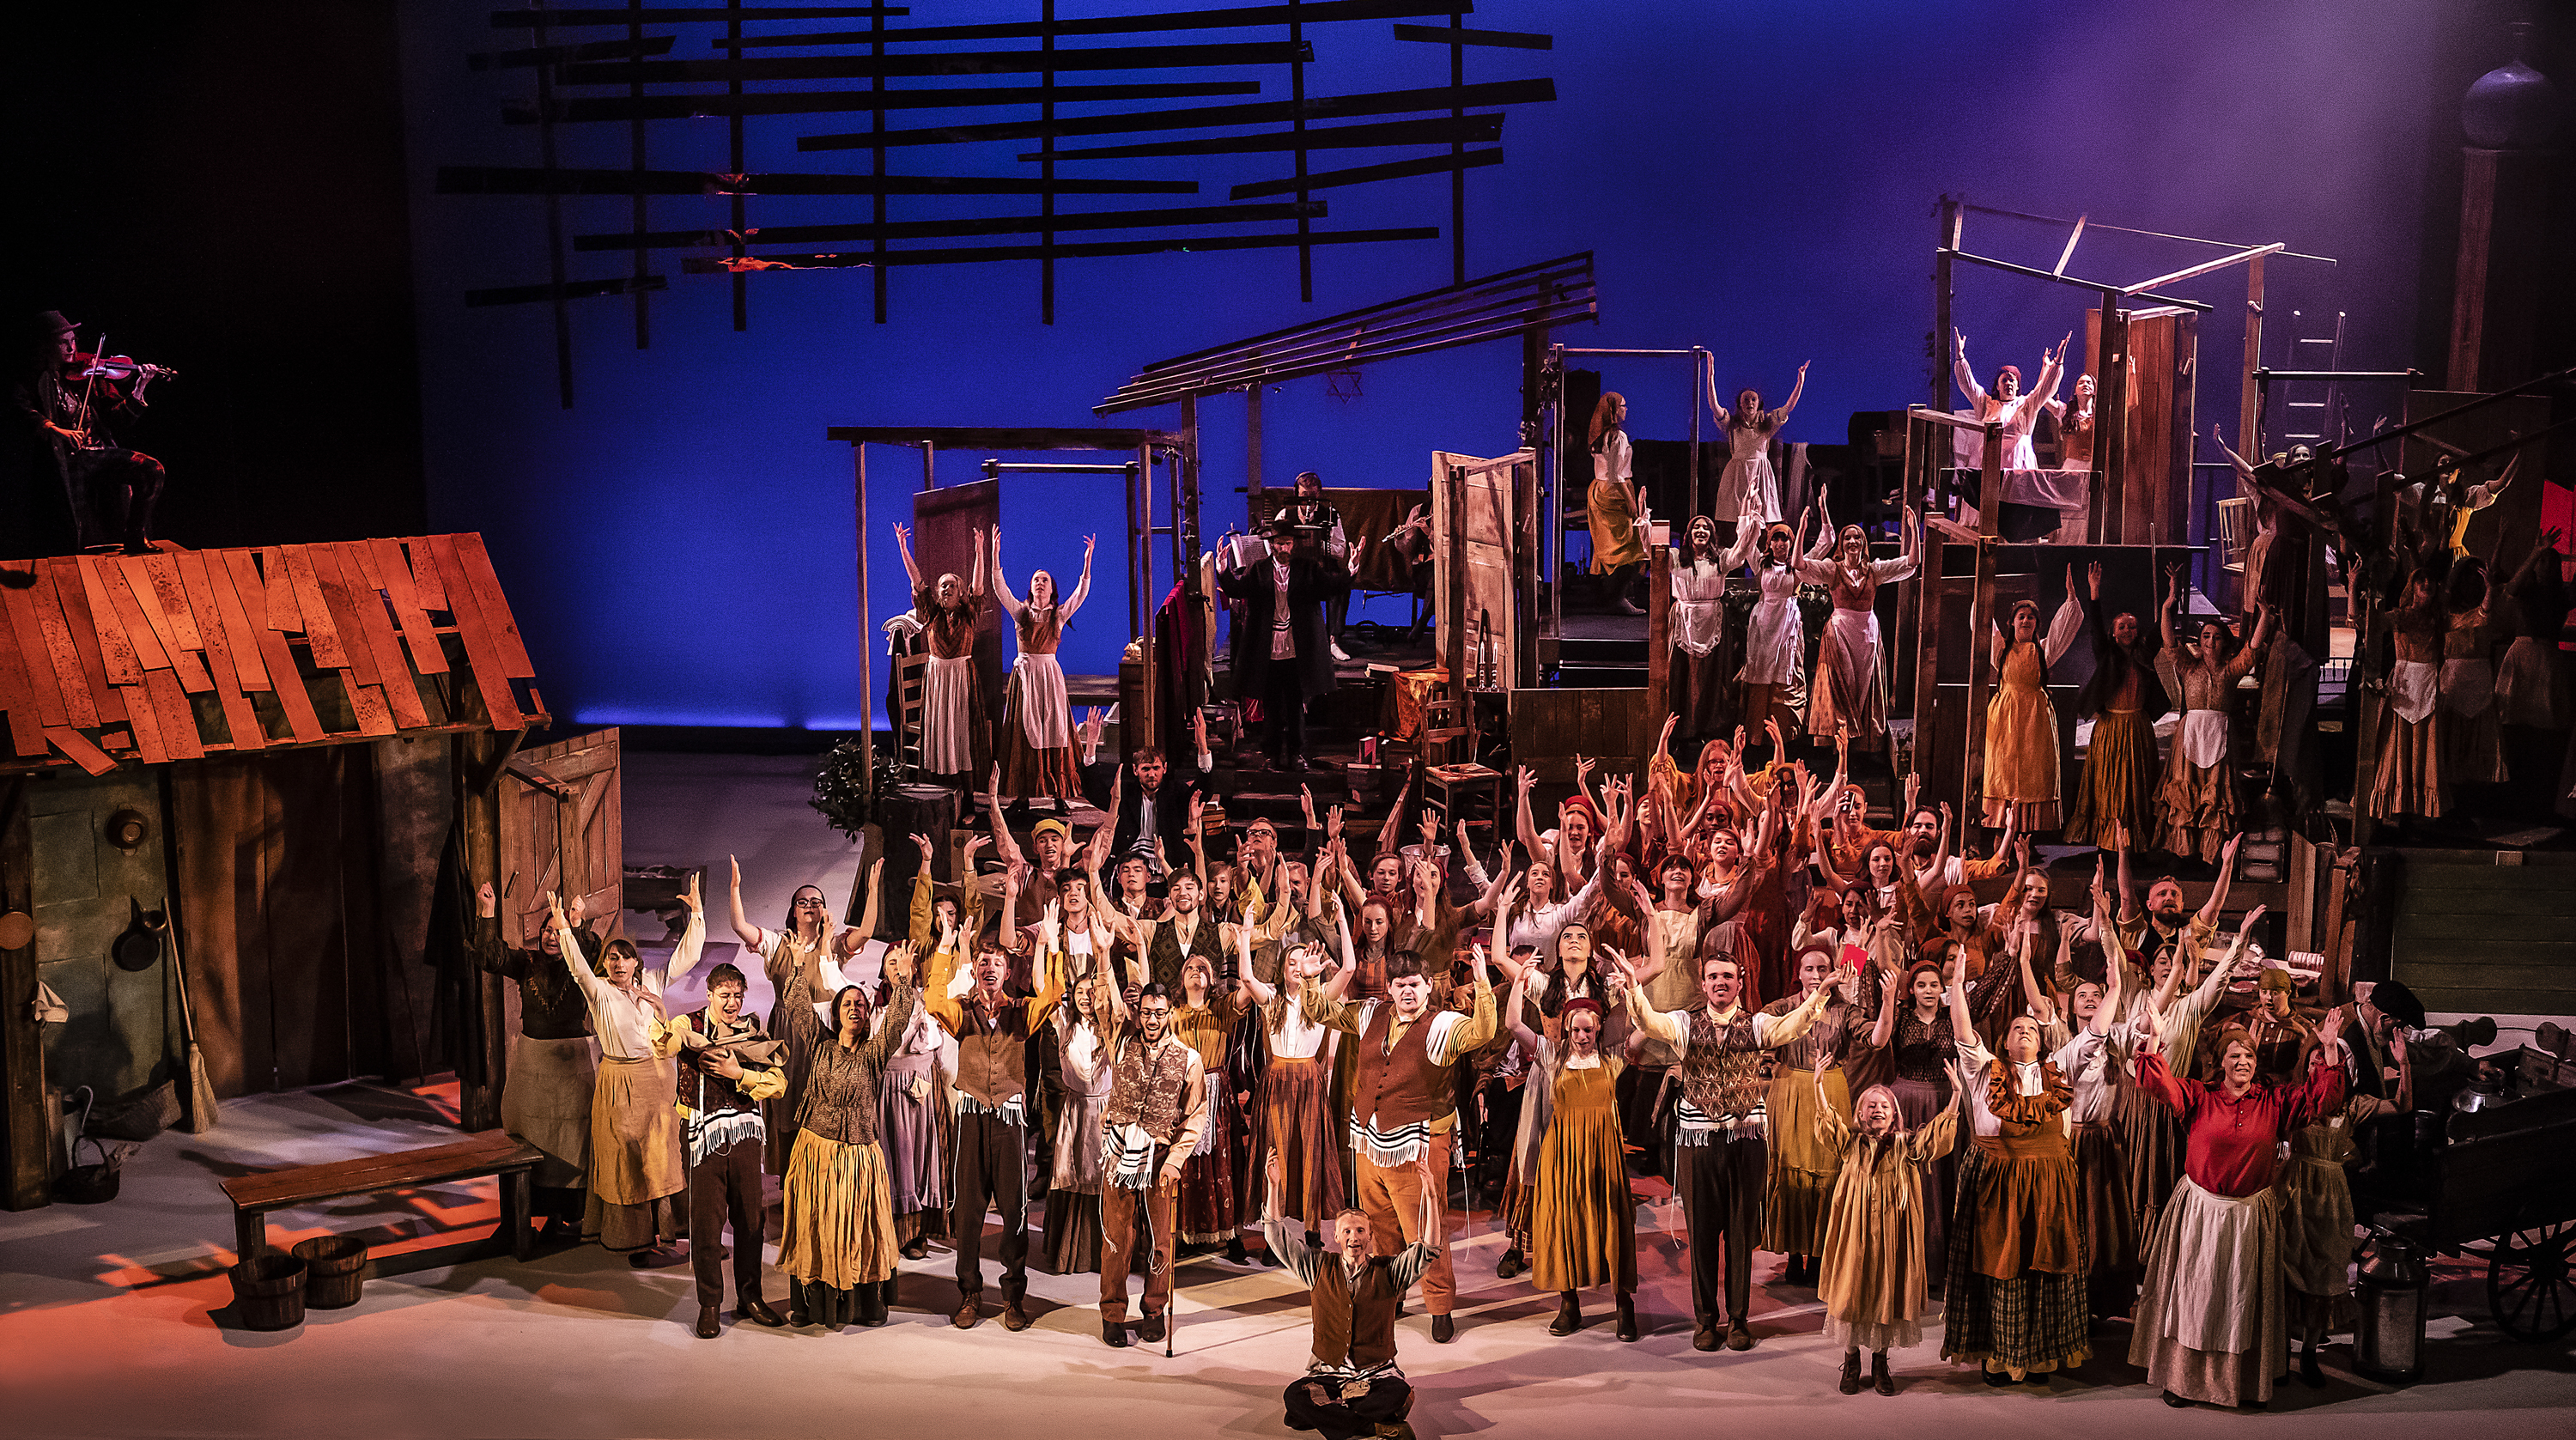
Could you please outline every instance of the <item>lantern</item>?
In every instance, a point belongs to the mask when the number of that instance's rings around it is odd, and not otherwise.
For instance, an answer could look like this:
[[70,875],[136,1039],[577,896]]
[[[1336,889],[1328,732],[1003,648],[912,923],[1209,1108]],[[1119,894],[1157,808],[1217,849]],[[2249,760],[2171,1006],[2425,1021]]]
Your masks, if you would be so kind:
[[2430,1275],[2421,1250],[2404,1238],[2380,1230],[2373,1245],[2373,1256],[2359,1273],[2359,1317],[2355,1342],[2357,1369],[2370,1378],[2395,1384],[2410,1384],[2421,1379]]

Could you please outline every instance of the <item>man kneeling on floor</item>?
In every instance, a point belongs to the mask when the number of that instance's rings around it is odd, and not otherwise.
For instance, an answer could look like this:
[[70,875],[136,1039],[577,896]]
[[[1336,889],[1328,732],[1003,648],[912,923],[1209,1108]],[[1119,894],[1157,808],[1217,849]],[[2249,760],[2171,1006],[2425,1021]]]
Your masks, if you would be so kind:
[[1415,1232],[1420,1238],[1392,1257],[1371,1255],[1372,1223],[1362,1211],[1346,1208],[1334,1220],[1330,1247],[1296,1231],[1278,1211],[1284,1171],[1275,1152],[1269,1160],[1265,1230],[1271,1252],[1311,1291],[1313,1344],[1306,1374],[1285,1390],[1286,1423],[1293,1429],[1315,1431],[1332,1440],[1369,1436],[1409,1439],[1414,1433],[1406,1421],[1413,1394],[1395,1359],[1395,1324],[1406,1290],[1422,1276],[1435,1254],[1436,1216],[1430,1213],[1445,1191],[1424,1157],[1419,1186],[1426,1212]]

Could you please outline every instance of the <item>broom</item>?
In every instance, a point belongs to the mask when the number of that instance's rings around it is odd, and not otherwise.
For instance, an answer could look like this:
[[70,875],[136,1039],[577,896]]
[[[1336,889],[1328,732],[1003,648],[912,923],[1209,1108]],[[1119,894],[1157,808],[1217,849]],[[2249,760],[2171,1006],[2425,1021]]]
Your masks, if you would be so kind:
[[162,930],[178,986],[188,1066],[186,1121],[183,1127],[191,1133],[204,1133],[220,1124],[220,1106],[195,1032],[192,1007],[176,927],[171,918],[170,902],[165,897]]

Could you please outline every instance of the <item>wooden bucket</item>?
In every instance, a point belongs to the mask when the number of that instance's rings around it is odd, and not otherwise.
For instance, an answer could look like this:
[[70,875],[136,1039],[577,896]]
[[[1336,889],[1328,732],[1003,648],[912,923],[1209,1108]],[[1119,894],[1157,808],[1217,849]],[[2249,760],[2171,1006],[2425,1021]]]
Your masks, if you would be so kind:
[[337,1309],[355,1305],[361,1296],[368,1251],[364,1241],[348,1236],[323,1236],[303,1241],[292,1247],[291,1254],[307,1266],[303,1304],[312,1309]]
[[293,1254],[266,1249],[236,1264],[230,1272],[236,1299],[236,1310],[245,1328],[257,1331],[272,1331],[293,1328],[303,1321],[306,1262]]

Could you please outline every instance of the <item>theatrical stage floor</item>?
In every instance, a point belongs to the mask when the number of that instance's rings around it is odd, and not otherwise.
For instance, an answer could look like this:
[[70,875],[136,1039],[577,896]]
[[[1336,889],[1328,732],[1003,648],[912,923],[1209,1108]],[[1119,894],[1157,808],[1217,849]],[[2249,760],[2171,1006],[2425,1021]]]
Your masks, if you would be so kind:
[[[230,1213],[215,1183],[240,1171],[437,1143],[451,1136],[452,1087],[413,1093],[355,1084],[229,1103],[219,1130],[159,1137],[132,1162],[116,1203],[0,1215],[0,1430],[12,1436],[667,1436],[952,1435],[992,1423],[1051,1440],[1158,1435],[1288,1436],[1275,1401],[1306,1351],[1303,1299],[1279,1273],[1204,1262],[1183,1268],[1176,1359],[1099,1342],[1093,1277],[1031,1277],[1042,1310],[1030,1332],[953,1331],[946,1252],[908,1266],[895,1323],[879,1330],[780,1332],[731,1326],[717,1342],[696,1341],[688,1267],[641,1273],[591,1247],[541,1255],[525,1268],[503,1259],[372,1282],[356,1308],[310,1312],[300,1330],[258,1335],[229,1324]],[[1491,1277],[1499,1241],[1481,1210],[1458,1245],[1461,1332],[1454,1346],[1433,1347],[1418,1308],[1402,1323],[1401,1358],[1421,1393],[1413,1420],[1423,1436],[1679,1436],[1725,1432],[1807,1436],[1910,1434],[2401,1436],[2566,1434],[2576,1423],[2567,1349],[2506,1342],[2486,1320],[2482,1273],[2445,1265],[2435,1297],[2433,1382],[2397,1392],[2355,1381],[2343,1345],[2329,1352],[2327,1389],[2286,1385],[2265,1417],[2166,1409],[2125,1362],[2125,1326],[2100,1337],[2105,1356],[2041,1393],[1988,1390],[1972,1372],[1939,1362],[1937,1325],[1919,1349],[1896,1356],[1901,1395],[1844,1397],[1808,1291],[1758,1284],[1755,1351],[1701,1355],[1689,1349],[1688,1289],[1659,1204],[1641,1210],[1644,1340],[1623,1346],[1609,1335],[1607,1293],[1588,1296],[1595,1323],[1565,1340],[1545,1333],[1554,1298]],[[849,849],[806,810],[803,760],[633,754],[626,763],[627,851],[635,863],[700,863],[742,854],[753,913],[776,915],[795,882],[849,871]],[[272,1216],[276,1244],[331,1230],[426,1243],[493,1223],[493,1185],[480,1182]]]

